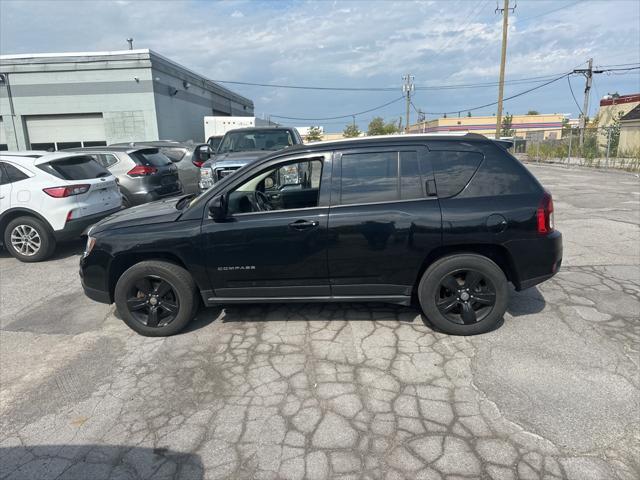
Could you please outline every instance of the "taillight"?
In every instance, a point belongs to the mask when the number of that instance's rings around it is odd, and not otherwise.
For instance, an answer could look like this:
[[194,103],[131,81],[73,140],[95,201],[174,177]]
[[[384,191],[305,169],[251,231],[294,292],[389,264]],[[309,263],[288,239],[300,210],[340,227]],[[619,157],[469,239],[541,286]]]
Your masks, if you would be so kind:
[[85,184],[78,184],[80,185],[75,185],[60,187],[56,187],[46,188],[42,190],[52,197],[57,198],[61,198],[86,193],[89,189],[91,185]]
[[548,233],[554,230],[554,216],[553,214],[554,210],[552,196],[547,192],[545,192],[542,198],[539,206],[537,210],[537,229],[538,233]]
[[201,168],[202,166],[205,162],[203,161],[196,160],[192,160],[192,162],[196,167]]
[[139,177],[151,175],[157,173],[157,169],[155,167],[143,165],[137,165],[129,171],[126,174],[132,177]]

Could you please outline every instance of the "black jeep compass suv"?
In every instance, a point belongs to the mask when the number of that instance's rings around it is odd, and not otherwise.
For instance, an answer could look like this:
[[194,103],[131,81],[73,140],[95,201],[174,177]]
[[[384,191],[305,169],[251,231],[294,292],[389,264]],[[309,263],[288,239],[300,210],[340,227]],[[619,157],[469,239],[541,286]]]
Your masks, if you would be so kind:
[[416,298],[427,320],[443,332],[464,335],[486,332],[499,324],[508,303],[508,281],[518,290],[528,288],[553,276],[563,260],[561,234],[553,228],[553,200],[532,174],[499,143],[476,134],[460,136],[410,135],[362,138],[296,146],[265,157],[222,180],[198,196],[164,200],[124,210],[94,225],[88,233],[87,247],[81,262],[81,278],[86,295],[97,301],[116,304],[121,317],[133,329],[143,335],[160,336],[178,333],[195,316],[201,298],[205,305],[272,302],[377,301],[408,305]]

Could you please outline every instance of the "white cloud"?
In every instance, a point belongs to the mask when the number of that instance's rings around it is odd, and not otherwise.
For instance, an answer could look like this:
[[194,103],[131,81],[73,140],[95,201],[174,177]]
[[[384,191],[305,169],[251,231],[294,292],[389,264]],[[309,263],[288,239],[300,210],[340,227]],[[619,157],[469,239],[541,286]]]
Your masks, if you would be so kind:
[[[281,79],[293,84],[336,86],[398,86],[398,92],[352,93],[295,91],[230,86],[256,100],[256,109],[297,116],[326,116],[363,110],[400,96],[401,74],[413,72],[417,84],[469,83],[495,81],[500,52],[501,21],[490,2],[334,2],[150,2],[126,3],[58,1],[54,10],[48,2],[0,2],[0,51],[4,53],[124,49],[128,35],[134,37],[136,47],[153,49],[213,79],[275,83]],[[639,4],[635,2],[589,2],[530,20],[525,18],[542,14],[558,2],[520,2],[510,24],[507,77],[528,77],[566,71],[592,55],[599,64],[639,60]],[[490,102],[495,96],[495,88],[417,92],[416,105],[428,111],[451,110]],[[564,85],[555,85],[513,102],[508,109],[571,111],[573,101]],[[637,76],[601,77],[596,78],[597,88],[625,93],[638,88]],[[392,105],[380,113],[391,117],[401,114],[401,105]],[[23,29],[26,24],[38,24],[38,29]]]

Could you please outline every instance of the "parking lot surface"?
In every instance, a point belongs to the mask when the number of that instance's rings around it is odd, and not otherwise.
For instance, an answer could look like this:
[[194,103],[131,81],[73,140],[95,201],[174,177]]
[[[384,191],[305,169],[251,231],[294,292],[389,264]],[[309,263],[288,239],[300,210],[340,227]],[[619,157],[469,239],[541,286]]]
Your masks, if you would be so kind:
[[185,334],[156,340],[136,335],[117,318],[112,307],[91,302],[83,296],[77,272],[82,244],[64,246],[52,261],[24,265],[0,252],[0,479],[303,479],[343,478],[428,479],[488,478],[503,479],[638,479],[640,472],[640,182],[636,175],[532,165],[528,166],[554,195],[556,226],[564,233],[564,264],[558,276],[540,286],[518,293],[514,291],[502,327],[478,337],[455,337],[433,332],[416,309],[374,304],[308,304],[240,306],[203,310]]

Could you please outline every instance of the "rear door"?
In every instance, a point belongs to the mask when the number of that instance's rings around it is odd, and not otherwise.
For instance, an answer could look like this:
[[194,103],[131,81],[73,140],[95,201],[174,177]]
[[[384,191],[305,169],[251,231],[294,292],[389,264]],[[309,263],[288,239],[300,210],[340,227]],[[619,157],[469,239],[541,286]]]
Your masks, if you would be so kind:
[[332,296],[369,296],[373,295],[405,297],[409,295],[428,254],[441,244],[441,213],[424,147],[399,145],[394,147],[353,149],[341,151],[334,172],[328,230],[329,234],[328,262]]
[[0,214],[4,212],[10,208],[11,202],[11,191],[12,187],[11,182],[5,168],[5,162],[0,162]]

